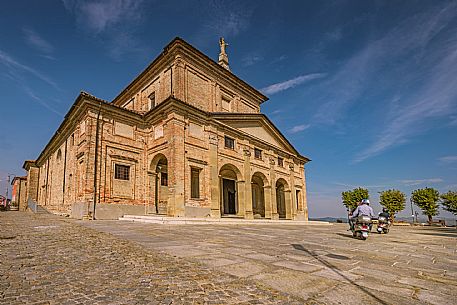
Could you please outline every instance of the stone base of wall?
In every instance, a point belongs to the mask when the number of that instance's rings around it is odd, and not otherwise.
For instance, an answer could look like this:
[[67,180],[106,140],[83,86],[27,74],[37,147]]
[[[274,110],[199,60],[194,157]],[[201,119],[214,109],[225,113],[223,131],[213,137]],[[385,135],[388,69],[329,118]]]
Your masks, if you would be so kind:
[[[102,220],[117,219],[125,215],[145,215],[145,205],[112,204],[97,204],[95,214],[95,218],[98,220]],[[87,214],[87,203],[81,202],[77,202],[72,204],[71,212],[70,215],[72,218],[81,219]],[[93,211],[93,206],[94,205],[90,204],[90,211]]]
[[296,216],[295,214],[293,219],[295,220],[304,221],[308,221],[308,220],[306,216],[301,214],[297,214]]
[[201,218],[206,217],[210,217],[211,213],[211,209],[209,208],[194,207],[190,206],[185,206],[185,217],[196,217]]

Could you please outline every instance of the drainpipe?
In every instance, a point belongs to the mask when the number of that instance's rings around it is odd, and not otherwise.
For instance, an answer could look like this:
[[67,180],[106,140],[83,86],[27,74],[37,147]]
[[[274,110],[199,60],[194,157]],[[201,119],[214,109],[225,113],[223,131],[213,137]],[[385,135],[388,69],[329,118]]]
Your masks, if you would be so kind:
[[102,105],[102,104],[101,100],[100,103],[97,116],[96,125],[95,146],[94,168],[94,177],[93,198],[93,219],[95,220],[96,201],[97,197],[97,175],[98,155],[98,149],[99,143],[98,145],[99,131],[99,123]]
[[63,177],[63,181],[62,192],[63,190],[62,199],[62,205],[64,205],[65,201],[65,195],[66,177],[66,168],[67,154],[67,150],[68,146],[67,145],[68,137],[65,142],[65,149],[64,160]]

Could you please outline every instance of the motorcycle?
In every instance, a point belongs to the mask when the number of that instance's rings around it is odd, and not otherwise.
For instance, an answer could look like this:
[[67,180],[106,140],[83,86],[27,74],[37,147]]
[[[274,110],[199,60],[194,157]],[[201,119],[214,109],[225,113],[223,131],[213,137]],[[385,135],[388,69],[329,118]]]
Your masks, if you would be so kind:
[[355,221],[352,232],[353,233],[353,237],[363,239],[361,240],[366,240],[371,229],[372,221],[371,216],[359,215],[355,220]]
[[390,223],[389,219],[383,216],[379,216],[378,221],[377,227],[377,231],[379,234],[383,233],[387,234],[389,231]]

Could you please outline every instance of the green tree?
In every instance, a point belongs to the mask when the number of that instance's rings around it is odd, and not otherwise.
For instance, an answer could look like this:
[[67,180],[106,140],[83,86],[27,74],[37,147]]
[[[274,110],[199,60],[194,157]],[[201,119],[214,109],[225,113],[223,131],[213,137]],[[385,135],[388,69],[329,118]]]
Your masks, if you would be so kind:
[[441,202],[440,202],[444,209],[456,215],[457,215],[457,191],[449,191],[446,193],[441,195]]
[[380,205],[386,208],[390,215],[392,220],[394,219],[395,214],[401,211],[405,208],[406,196],[404,193],[398,190],[394,189],[390,190],[388,190],[380,192]]
[[351,211],[356,208],[359,202],[363,199],[369,199],[369,195],[368,190],[360,187],[352,190],[344,191],[342,193],[342,200],[347,209]]
[[439,213],[438,209],[439,193],[435,188],[426,188],[422,189],[418,189],[412,192],[411,200],[421,209],[424,215],[428,216],[429,223],[432,221],[432,217],[438,215]]

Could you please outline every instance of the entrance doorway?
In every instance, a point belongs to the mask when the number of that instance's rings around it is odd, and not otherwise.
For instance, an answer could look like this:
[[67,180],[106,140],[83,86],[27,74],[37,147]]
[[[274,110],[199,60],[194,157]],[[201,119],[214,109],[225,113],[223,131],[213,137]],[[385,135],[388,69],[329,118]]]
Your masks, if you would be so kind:
[[167,158],[162,154],[157,154],[151,162],[150,168],[151,174],[151,190],[152,206],[148,206],[147,213],[162,214],[166,214],[168,207],[168,198],[169,194],[168,187],[168,165]]
[[237,213],[236,191],[236,185],[235,180],[227,179],[222,178],[222,182],[223,204],[223,214],[236,215]]

